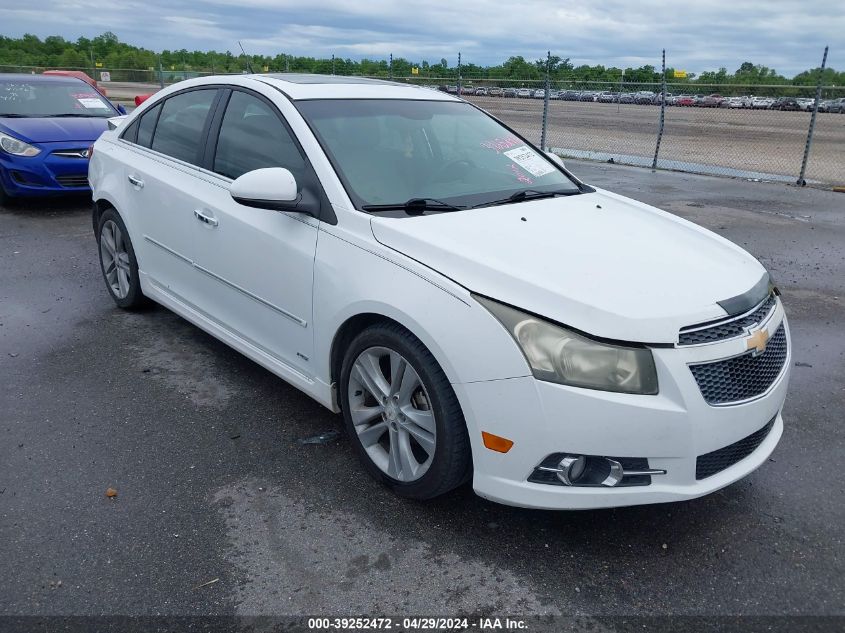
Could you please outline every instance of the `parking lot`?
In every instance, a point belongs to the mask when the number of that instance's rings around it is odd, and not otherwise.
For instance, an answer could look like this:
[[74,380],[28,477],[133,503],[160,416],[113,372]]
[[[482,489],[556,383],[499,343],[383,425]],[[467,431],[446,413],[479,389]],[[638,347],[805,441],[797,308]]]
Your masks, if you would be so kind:
[[[38,202],[0,209],[0,429],[0,558],[13,573],[0,574],[0,614],[152,615],[231,614],[566,614],[587,618],[612,615],[842,615],[845,590],[842,538],[845,502],[838,464],[842,457],[845,359],[845,220],[842,193],[589,163],[569,164],[586,181],[659,206],[713,230],[745,247],[770,269],[781,288],[791,324],[795,361],[782,441],[769,462],[746,479],[706,498],[684,503],[602,511],[539,512],[494,505],[464,489],[425,505],[402,501],[365,475],[344,436],[332,440],[342,421],[277,378],[163,308],[128,314],[113,307],[99,272],[86,200]],[[510,100],[497,102],[517,124],[541,103]],[[630,108],[614,118],[620,134],[638,134],[639,110]],[[600,104],[563,104],[554,119],[568,122]],[[616,630],[622,623],[610,620],[594,630]],[[328,433],[327,443],[301,442]]]

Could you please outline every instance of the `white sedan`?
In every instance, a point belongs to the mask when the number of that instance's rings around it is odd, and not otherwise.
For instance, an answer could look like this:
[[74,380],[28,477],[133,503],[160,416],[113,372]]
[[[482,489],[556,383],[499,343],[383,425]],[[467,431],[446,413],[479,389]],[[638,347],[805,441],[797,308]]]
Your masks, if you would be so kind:
[[95,142],[90,169],[99,257],[107,291],[118,306],[131,310],[152,299],[181,315],[336,412],[342,412],[351,443],[368,472],[402,496],[427,500],[469,481],[479,495],[502,503],[539,508],[597,508],[697,498],[734,482],[764,463],[780,438],[790,363],[789,330],[781,302],[765,268],[740,247],[676,216],[580,182],[562,164],[472,104],[440,92],[361,78],[273,74],[199,78],[179,83],[155,95]]

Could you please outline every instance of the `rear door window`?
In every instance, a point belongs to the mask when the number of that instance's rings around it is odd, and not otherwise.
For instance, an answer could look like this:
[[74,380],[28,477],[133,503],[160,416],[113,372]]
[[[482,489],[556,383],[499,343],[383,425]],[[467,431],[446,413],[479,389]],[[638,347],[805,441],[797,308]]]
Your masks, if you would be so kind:
[[[156,123],[162,106],[159,104],[154,107],[142,115],[139,122],[137,134],[137,144],[149,148],[151,145]],[[127,136],[127,140],[132,140]]]
[[[203,135],[210,110],[217,93],[217,88],[195,90],[179,94],[169,98],[164,103],[153,136],[151,149],[192,164],[199,164],[202,147],[204,140]],[[139,128],[139,144],[141,134]]]

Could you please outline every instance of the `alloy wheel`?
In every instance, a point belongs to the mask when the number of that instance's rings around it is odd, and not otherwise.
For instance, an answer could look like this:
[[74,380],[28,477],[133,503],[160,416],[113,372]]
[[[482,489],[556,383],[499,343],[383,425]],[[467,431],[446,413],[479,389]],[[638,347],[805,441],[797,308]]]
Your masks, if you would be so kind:
[[102,268],[107,282],[112,292],[117,299],[124,299],[128,294],[130,290],[131,273],[129,256],[123,234],[118,225],[112,220],[107,220],[102,226],[100,238],[100,255]]
[[427,391],[415,369],[404,357],[395,351],[384,347],[371,347],[360,353],[353,364],[349,378],[347,400],[353,424],[359,440],[373,463],[383,472],[393,479],[406,483],[416,481],[424,475],[433,461],[436,447],[436,422]]

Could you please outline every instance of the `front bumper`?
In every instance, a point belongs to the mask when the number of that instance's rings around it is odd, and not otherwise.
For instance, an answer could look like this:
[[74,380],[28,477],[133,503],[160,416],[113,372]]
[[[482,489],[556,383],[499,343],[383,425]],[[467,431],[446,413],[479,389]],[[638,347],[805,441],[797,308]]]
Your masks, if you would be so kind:
[[[714,344],[653,350],[661,392],[654,396],[629,395],[570,387],[544,382],[528,377],[453,385],[464,409],[473,445],[474,489],[480,496],[509,505],[550,509],[583,509],[613,507],[684,500],[703,496],[741,479],[764,463],[776,446],[783,431],[781,412],[787,389],[791,363],[789,348],[780,374],[764,394],[752,400],[729,406],[708,406],[688,366],[693,363],[730,357],[746,351],[744,338]],[[666,474],[652,476],[650,485],[625,487],[567,487],[527,481],[534,469],[551,453],[564,453],[648,459],[649,468],[666,470]],[[770,431],[752,453],[716,474],[696,480],[696,458],[736,443],[766,426],[774,418]],[[481,430],[510,439],[515,443],[506,454],[485,449],[480,439]],[[769,321],[773,330],[782,322],[789,333],[780,303]]]
[[55,153],[87,150],[92,141],[75,141],[71,142],[43,143],[37,144],[41,151],[36,157],[19,157],[0,151],[0,183],[7,194],[13,197],[32,197],[91,192],[87,178],[89,161],[87,157],[71,157]]

